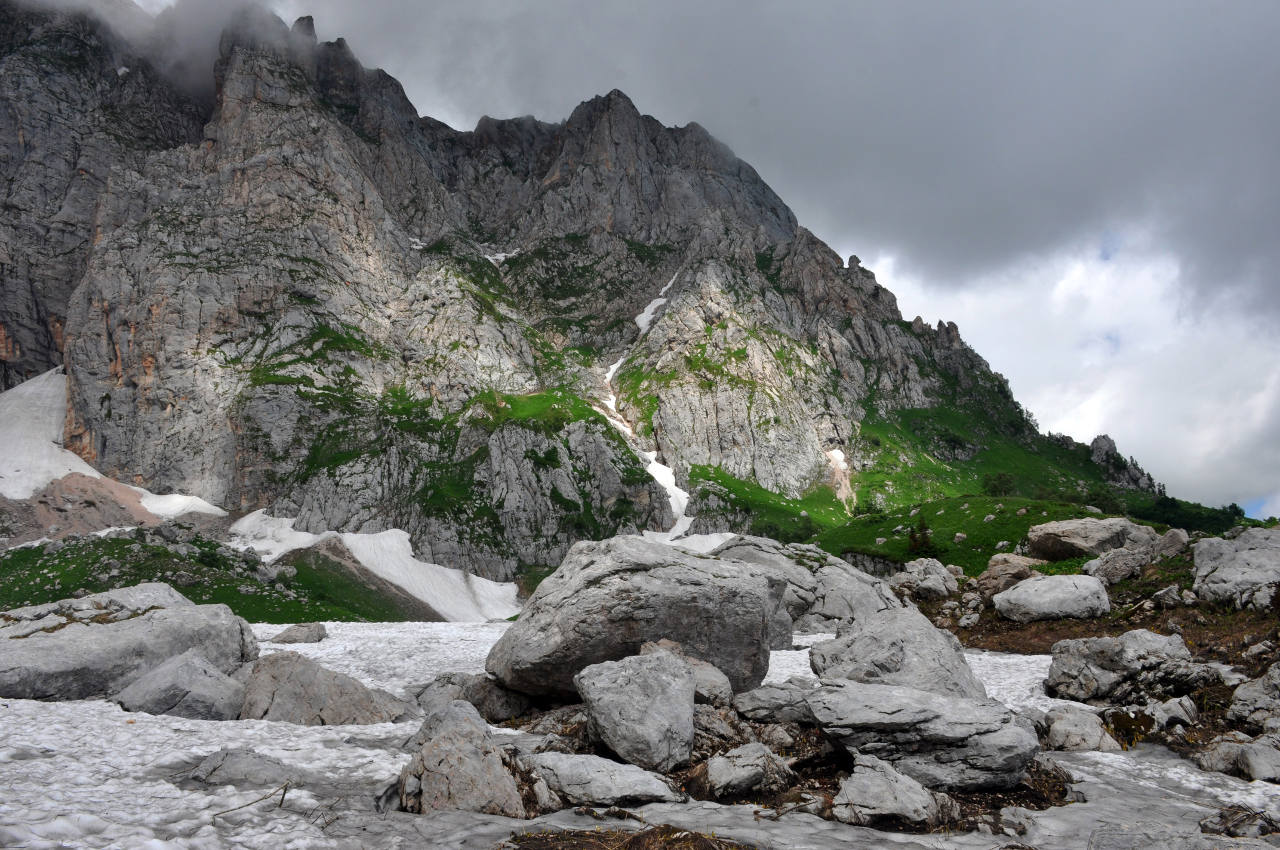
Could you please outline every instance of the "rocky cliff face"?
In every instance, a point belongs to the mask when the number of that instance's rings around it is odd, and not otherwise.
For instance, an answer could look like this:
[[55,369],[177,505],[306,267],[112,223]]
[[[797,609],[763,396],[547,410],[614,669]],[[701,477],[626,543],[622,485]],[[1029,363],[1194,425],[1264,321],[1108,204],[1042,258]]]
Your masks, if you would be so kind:
[[262,12],[245,12],[222,35],[208,116],[91,18],[32,12],[0,2],[4,22],[0,121],[15,131],[0,163],[10,215],[0,227],[4,293],[0,354],[9,384],[65,359],[70,393],[66,442],[104,473],[154,489],[191,492],[234,511],[261,508],[299,518],[298,528],[361,531],[406,528],[424,557],[507,579],[523,565],[557,563],[574,540],[671,525],[673,508],[638,454],[651,450],[683,480],[703,465],[792,497],[824,484],[850,501],[849,464],[866,413],[949,403],[1012,411],[1001,428],[1031,431],[1001,379],[948,327],[903,322],[892,295],[853,259],[848,266],[804,228],[755,172],[699,127],[665,128],[617,91],[581,104],[564,123],[485,119],[469,133],[418,116],[393,78],[362,67],[342,41],[317,45],[309,18],[290,27]]

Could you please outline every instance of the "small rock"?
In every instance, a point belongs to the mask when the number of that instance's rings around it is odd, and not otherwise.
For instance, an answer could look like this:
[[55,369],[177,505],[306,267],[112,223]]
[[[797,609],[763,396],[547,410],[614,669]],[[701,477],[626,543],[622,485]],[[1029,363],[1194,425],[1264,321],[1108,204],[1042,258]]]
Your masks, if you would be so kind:
[[314,622],[316,623],[302,623],[291,625],[270,639],[270,642],[280,644],[315,643],[319,642],[327,636],[327,631],[324,623]]

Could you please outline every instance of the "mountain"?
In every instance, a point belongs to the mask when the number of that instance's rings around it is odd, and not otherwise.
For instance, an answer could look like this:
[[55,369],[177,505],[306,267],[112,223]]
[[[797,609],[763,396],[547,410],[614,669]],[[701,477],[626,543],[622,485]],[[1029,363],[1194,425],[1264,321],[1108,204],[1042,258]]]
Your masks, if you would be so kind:
[[265,509],[307,532],[406,530],[420,556],[501,580],[557,564],[573,541],[641,531],[750,529],[803,538],[861,512],[971,491],[1003,473],[1019,488],[1079,496],[1108,479],[1152,487],[1116,453],[1041,435],[1000,376],[962,340],[955,325],[904,321],[893,297],[854,256],[846,263],[806,229],[756,172],[697,124],[667,128],[616,91],[581,104],[563,123],[485,118],[465,133],[417,114],[395,79],[361,65],[343,40],[318,44],[309,17],[288,26],[263,10],[242,10],[222,32],[214,67],[176,74],[145,39],[128,40],[88,14],[30,8],[0,1],[0,162],[6,214],[0,226],[0,382],[9,387],[63,364],[69,393],[64,443],[103,474],[159,492],[191,493],[234,513]]

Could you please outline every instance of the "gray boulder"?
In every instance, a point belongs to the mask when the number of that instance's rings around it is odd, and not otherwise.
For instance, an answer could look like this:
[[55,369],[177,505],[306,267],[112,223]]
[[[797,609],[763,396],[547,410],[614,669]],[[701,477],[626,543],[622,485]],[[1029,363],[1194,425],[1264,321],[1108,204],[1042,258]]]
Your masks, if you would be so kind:
[[603,541],[576,543],[558,570],[539,585],[515,624],[495,643],[485,667],[509,688],[529,694],[574,698],[573,675],[589,665],[634,655],[644,643],[666,638],[679,642],[686,654],[709,662],[725,674],[736,692],[757,686],[767,673],[771,645],[784,636],[789,644],[790,620],[782,603],[786,582],[749,563],[696,555],[638,537],[621,537]]
[[903,608],[904,604],[893,591],[887,581],[875,577],[839,559],[834,558],[815,572],[815,600],[808,613],[797,622],[797,629],[808,631],[829,630],[844,620],[867,616],[883,610]]
[[314,623],[302,623],[291,625],[270,639],[270,643],[283,644],[310,643],[321,642],[327,635],[327,629],[323,623],[316,622]]
[[455,701],[429,720],[432,729],[399,776],[398,789],[401,806],[406,812],[423,813],[443,809],[453,809],[522,818],[527,814],[518,788],[488,730],[488,726],[469,702]]
[[198,649],[214,669],[227,674],[258,656],[258,646],[249,625],[224,605],[195,605],[167,585],[153,583],[13,610],[0,614],[0,697],[64,700],[104,697],[116,694],[140,676],[190,649]]
[[1141,575],[1142,571],[1153,559],[1154,546],[1135,549],[1126,548],[1114,549],[1083,565],[1081,569],[1083,573],[1097,578],[1107,585],[1111,585],[1121,581]]
[[958,591],[958,583],[956,577],[938,560],[931,558],[919,558],[904,564],[902,570],[889,578],[889,585],[917,600],[924,600],[944,598],[952,595]]
[[1232,732],[1217,739],[1191,758],[1201,769],[1231,774],[1250,780],[1257,780],[1280,783],[1280,734],[1266,734],[1253,739],[1239,732]]
[[808,695],[814,690],[816,683],[807,679],[793,678],[782,683],[762,685],[758,688],[736,695],[733,701],[734,708],[743,716],[755,721],[770,723],[797,723],[807,726],[817,726],[817,721],[807,701]]
[[1153,558],[1157,560],[1168,558],[1182,553],[1188,548],[1189,536],[1185,530],[1175,528],[1171,528],[1162,535],[1156,544],[1153,553]]
[[1056,706],[1046,713],[1045,722],[1047,729],[1044,742],[1046,749],[1065,751],[1091,751],[1116,752],[1122,749],[1118,742],[1108,733],[1098,715],[1082,707]]
[[652,802],[682,802],[687,798],[664,777],[631,764],[622,764],[598,756],[545,752],[520,756],[519,761],[522,766],[535,772],[546,782],[549,788],[571,805],[634,805]]
[[1101,616],[1109,612],[1110,602],[1104,585],[1096,577],[1079,575],[1048,575],[1027,579],[992,597],[992,602],[998,613],[1007,619],[1025,623],[1040,620],[1071,618],[1083,619]]
[[491,723],[501,723],[529,712],[533,705],[527,696],[506,688],[492,676],[482,673],[445,672],[439,675],[416,695],[416,701],[427,716],[455,700],[463,700],[475,706],[483,718]]
[[646,643],[641,648],[641,655],[665,651],[678,656],[689,666],[694,675],[695,683],[695,699],[696,703],[722,706],[729,705],[733,698],[733,690],[727,676],[713,665],[709,663],[685,654],[681,646],[673,641],[664,639],[653,643]]
[[245,700],[238,719],[260,719],[311,726],[394,722],[412,716],[411,705],[382,690],[371,689],[352,677],[325,668],[308,658],[290,651],[281,651],[262,657],[255,662],[245,685]]
[[753,792],[767,794],[777,793],[791,786],[798,779],[785,760],[778,756],[762,743],[752,742],[735,748],[708,760],[695,771],[696,777],[690,777],[703,786],[710,795],[718,799],[737,797]]
[[1240,685],[1235,689],[1227,714],[1228,719],[1254,730],[1262,730],[1270,725],[1280,728],[1280,662],[1271,665],[1264,675]]
[[205,658],[199,649],[192,649],[180,655],[172,657],[139,677],[113,698],[126,710],[207,720],[232,720],[238,717],[244,702],[245,687],[239,681],[225,674]]
[[1182,638],[1176,635],[1164,636],[1145,630],[1132,630],[1119,636],[1062,640],[1052,646],[1052,660],[1045,685],[1051,695],[1084,702],[1113,702],[1119,704],[1144,704],[1152,700],[1184,695],[1198,687],[1221,681],[1221,672],[1213,666],[1194,662]]
[[1030,555],[1052,561],[1090,555],[1100,555],[1113,549],[1153,547],[1159,538],[1154,530],[1124,518],[1115,517],[1103,519],[1088,518],[1056,521],[1033,526],[1028,530],[1027,541]]
[[739,534],[710,552],[711,556],[752,563],[773,571],[787,582],[782,603],[794,620],[809,612],[815,602],[817,583],[812,573],[833,557],[817,547],[798,544],[786,544],[767,538]]
[[810,663],[814,673],[823,678],[848,679],[861,682],[900,685],[938,693],[983,698],[987,696],[985,689],[969,667],[957,638],[949,632],[936,628],[919,610],[903,608],[887,610],[846,622],[833,640],[816,643],[810,651]]
[[1277,592],[1280,588],[1280,528],[1249,528],[1233,539],[1207,538],[1192,545],[1195,568],[1194,592],[1202,599],[1229,602],[1240,608],[1266,608],[1275,606]]
[[188,775],[190,779],[212,786],[224,785],[270,787],[277,786],[288,780],[296,784],[303,771],[276,758],[246,749],[224,747],[205,757]]
[[657,651],[647,655],[632,656],[616,662],[605,662],[584,668],[573,679],[583,701],[590,735],[606,745],[621,758],[642,768],[668,772],[689,762],[694,740],[694,674],[681,658],[665,651]]
[[833,799],[832,814],[838,821],[861,826],[873,826],[886,821],[907,823],[932,829],[959,819],[961,813],[958,805],[949,795],[929,790],[915,780],[899,772],[889,763],[870,755],[855,755],[853,769]]
[[1034,567],[1045,563],[1044,561],[1010,554],[997,554],[991,558],[987,569],[973,580],[972,586],[980,595],[983,602],[989,602],[993,596],[1014,586],[1024,580],[1041,575]]
[[900,686],[831,681],[814,690],[808,697],[810,707],[827,736],[854,755],[872,755],[892,763],[895,768],[929,788],[949,790],[1005,789],[1017,785],[1040,748],[1032,725],[999,702],[944,695]]

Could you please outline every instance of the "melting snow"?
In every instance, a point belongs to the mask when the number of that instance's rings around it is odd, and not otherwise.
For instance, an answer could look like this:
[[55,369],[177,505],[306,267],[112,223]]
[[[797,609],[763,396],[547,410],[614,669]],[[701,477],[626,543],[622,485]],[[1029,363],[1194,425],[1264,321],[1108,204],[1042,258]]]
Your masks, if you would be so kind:
[[449,621],[483,621],[510,617],[519,611],[514,583],[496,582],[414,558],[408,532],[394,529],[374,534],[324,532],[315,534],[293,530],[294,519],[270,517],[260,510],[245,516],[232,525],[230,545],[243,549],[252,548],[269,562],[292,550],[308,547],[332,537],[337,537],[365,568],[423,601]]

